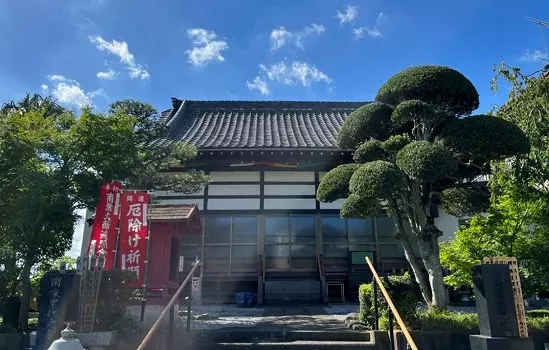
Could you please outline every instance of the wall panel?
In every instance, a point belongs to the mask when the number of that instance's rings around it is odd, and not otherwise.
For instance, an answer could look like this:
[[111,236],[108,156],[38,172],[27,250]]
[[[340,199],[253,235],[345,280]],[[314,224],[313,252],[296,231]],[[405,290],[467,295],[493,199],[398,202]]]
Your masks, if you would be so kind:
[[316,201],[314,198],[308,199],[284,198],[273,199],[269,198],[264,200],[264,210],[282,210],[286,209],[290,210],[292,209],[296,210],[303,209],[316,209]]
[[208,210],[260,210],[260,198],[241,198],[213,199],[209,198],[208,201]]
[[210,179],[212,183],[219,182],[260,182],[260,171],[232,171],[230,172],[209,172]]
[[286,195],[315,195],[315,185],[264,185],[264,195],[279,195],[281,196]]
[[213,184],[208,186],[208,195],[217,196],[215,195],[222,196],[228,196],[251,195],[260,195],[260,185],[215,185]]
[[287,171],[267,171],[264,173],[265,181],[268,182],[315,182],[314,176],[314,172]]

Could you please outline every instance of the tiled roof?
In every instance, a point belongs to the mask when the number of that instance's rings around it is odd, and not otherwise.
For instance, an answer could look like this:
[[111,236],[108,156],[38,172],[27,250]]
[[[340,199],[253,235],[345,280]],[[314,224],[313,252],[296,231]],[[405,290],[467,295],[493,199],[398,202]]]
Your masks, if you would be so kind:
[[151,208],[151,219],[154,221],[161,221],[184,220],[189,219],[196,211],[197,206],[193,204],[153,204]]
[[162,113],[162,118],[170,128],[169,136],[171,140],[183,141],[193,144],[199,149],[300,149],[337,149],[336,138],[339,128],[347,116],[354,110],[369,102],[324,102],[278,101],[187,101],[172,99],[173,108]]

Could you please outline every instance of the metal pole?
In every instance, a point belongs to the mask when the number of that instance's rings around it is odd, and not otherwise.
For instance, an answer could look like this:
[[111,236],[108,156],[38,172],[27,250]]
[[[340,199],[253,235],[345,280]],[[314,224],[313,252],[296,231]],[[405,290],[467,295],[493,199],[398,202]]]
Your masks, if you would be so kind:
[[187,321],[186,328],[187,332],[189,332],[191,327],[191,310],[192,300],[192,296],[188,296],[184,299],[187,300]]
[[377,285],[375,280],[372,281],[373,286],[373,290],[374,308],[374,322],[375,330],[379,330],[379,317],[378,298],[378,294]]
[[393,323],[393,316],[391,311],[389,308],[388,312],[389,330],[389,340],[390,350],[395,350],[394,328]]
[[148,215],[147,222],[148,220],[147,237],[146,259],[145,262],[145,271],[143,287],[143,293],[141,305],[140,322],[144,324],[145,311],[147,295],[147,291],[148,269],[150,244],[151,228],[152,215],[151,214],[151,191],[146,191],[149,195],[149,202],[147,208]]

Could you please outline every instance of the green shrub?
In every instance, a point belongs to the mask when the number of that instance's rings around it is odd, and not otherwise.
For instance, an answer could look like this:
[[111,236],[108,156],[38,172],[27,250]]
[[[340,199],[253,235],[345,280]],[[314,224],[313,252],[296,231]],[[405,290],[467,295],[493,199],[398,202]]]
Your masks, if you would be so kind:
[[538,318],[549,317],[549,309],[540,309],[536,310],[531,310],[526,312],[526,316],[529,318]]
[[369,326],[373,326],[375,321],[374,318],[373,293],[372,284],[362,284],[359,288],[359,307],[358,320]]
[[545,316],[541,317],[537,316],[531,317],[533,316],[527,316],[527,323],[528,329],[530,332],[535,331],[545,331],[549,330],[549,316]]
[[447,331],[462,332],[479,333],[479,324],[478,315],[475,313],[468,313],[452,312],[445,310],[430,309],[429,311],[419,313],[418,318],[419,318],[418,329],[426,331]]
[[[408,327],[414,327],[418,321],[417,305],[421,300],[421,296],[418,285],[408,273],[401,276],[391,276],[382,278],[383,285],[387,290],[396,308]],[[373,283],[361,285],[359,289],[359,300],[360,304],[359,311],[359,320],[373,329],[374,325]],[[381,329],[388,327],[388,320],[387,318],[388,306],[380,290],[378,290],[378,305],[379,325]],[[395,321],[395,328],[397,326]]]
[[116,325],[120,326],[120,322],[125,323],[127,309],[135,292],[135,288],[127,288],[128,283],[136,280],[136,276],[134,272],[127,270],[111,270],[107,271],[103,271],[100,289],[100,297],[98,298],[96,312],[96,323],[94,326],[94,331],[108,331],[114,329]]
[[[474,334],[479,333],[479,322],[477,313],[468,313],[452,312],[445,310],[429,310],[418,314],[419,321],[416,329],[420,329],[426,331],[443,331],[464,332]],[[527,323],[529,332],[541,331],[545,331],[549,330],[549,310],[534,310],[527,313]]]

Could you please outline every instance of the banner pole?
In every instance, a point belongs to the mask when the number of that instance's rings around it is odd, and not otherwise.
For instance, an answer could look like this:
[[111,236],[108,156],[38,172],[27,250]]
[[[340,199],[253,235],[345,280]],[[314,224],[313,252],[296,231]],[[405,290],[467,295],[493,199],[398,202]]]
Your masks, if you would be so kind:
[[122,210],[121,209],[121,204],[122,196],[124,192],[124,187],[125,183],[121,181],[120,182],[122,186],[121,190],[119,194],[118,207],[118,220],[116,232],[116,235],[115,250],[113,251],[114,255],[114,259],[112,268],[114,271],[117,267],[118,253],[120,241],[120,232],[121,214]]
[[151,227],[152,217],[151,213],[152,193],[151,191],[146,191],[149,195],[149,200],[147,208],[147,219],[148,223],[147,232],[147,246],[146,251],[145,270],[143,288],[143,293],[141,305],[140,322],[144,324],[145,311],[147,295],[147,285],[148,275],[149,255],[150,245]]

